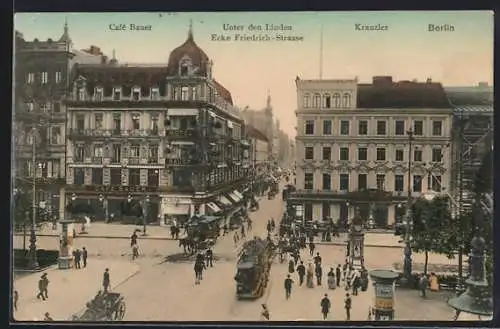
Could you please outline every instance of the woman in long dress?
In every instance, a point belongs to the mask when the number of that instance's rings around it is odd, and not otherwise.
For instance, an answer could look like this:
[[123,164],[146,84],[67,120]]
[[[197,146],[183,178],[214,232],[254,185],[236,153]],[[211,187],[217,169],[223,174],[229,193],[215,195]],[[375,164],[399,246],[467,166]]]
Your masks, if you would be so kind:
[[336,282],[335,273],[333,268],[331,268],[327,275],[327,279],[328,289],[332,289],[332,290],[336,288]]
[[312,263],[309,263],[308,266],[306,277],[307,287],[309,288],[313,288],[314,286],[314,269]]

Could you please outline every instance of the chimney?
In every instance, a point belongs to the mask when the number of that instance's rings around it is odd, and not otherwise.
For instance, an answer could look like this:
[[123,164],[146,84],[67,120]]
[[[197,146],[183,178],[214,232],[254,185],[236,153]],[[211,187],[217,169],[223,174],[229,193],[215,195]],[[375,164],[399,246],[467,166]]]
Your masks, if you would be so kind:
[[431,82],[432,84],[432,78],[428,77],[430,78],[427,78],[426,83],[430,84]]
[[374,86],[391,86],[393,82],[392,76],[375,76],[372,78],[372,82]]
[[482,87],[483,88],[488,87],[488,82],[479,82],[478,85],[478,87]]
[[109,61],[108,60],[107,56],[103,55],[101,57],[101,64],[105,64]]

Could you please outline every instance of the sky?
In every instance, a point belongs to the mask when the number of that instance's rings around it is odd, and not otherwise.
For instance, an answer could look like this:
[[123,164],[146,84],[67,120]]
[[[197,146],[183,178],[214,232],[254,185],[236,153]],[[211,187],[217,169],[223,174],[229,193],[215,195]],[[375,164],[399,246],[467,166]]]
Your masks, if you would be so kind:
[[[493,11],[471,11],[437,12],[414,11],[392,12],[316,12],[164,13],[20,13],[15,15],[14,28],[23,34],[26,40],[59,39],[66,19],[75,48],[83,49],[93,45],[100,47],[105,54],[110,55],[114,49],[120,63],[167,63],[170,52],[185,41],[191,20],[195,42],[212,58],[214,77],[232,93],[234,104],[242,108],[261,109],[265,107],[267,95],[269,91],[275,116],[280,120],[282,129],[291,136],[295,135],[297,99],[294,78],[319,79],[321,66],[323,79],[350,79],[358,77],[359,81],[369,83],[373,76],[384,75],[393,76],[394,80],[413,80],[424,81],[429,78],[446,86],[471,86],[483,82],[493,83]],[[266,36],[271,40],[251,41],[235,40],[236,34]],[[453,31],[429,31],[429,24],[453,27]],[[385,26],[382,31],[358,29],[360,25]],[[287,30],[265,31],[265,25],[288,26]],[[130,30],[130,24],[149,26],[148,30]],[[279,41],[279,36],[295,37],[295,40]],[[240,26],[241,31],[227,30],[229,26]],[[116,30],[121,25],[125,25],[127,30]],[[222,41],[220,36],[228,37],[232,40]]]

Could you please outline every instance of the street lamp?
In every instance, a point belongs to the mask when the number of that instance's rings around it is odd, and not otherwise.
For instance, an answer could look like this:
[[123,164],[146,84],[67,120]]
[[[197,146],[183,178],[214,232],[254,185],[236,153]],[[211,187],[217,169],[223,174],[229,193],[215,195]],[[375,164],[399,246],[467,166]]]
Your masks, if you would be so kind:
[[38,133],[36,127],[32,127],[32,162],[33,166],[32,193],[32,220],[30,233],[29,260],[29,268],[34,269],[38,269],[39,265],[36,252],[37,252],[37,248],[36,243],[37,239],[36,234],[36,214],[37,210],[36,203],[36,150],[37,139],[36,137]]
[[146,195],[144,207],[143,214],[143,234],[144,236],[147,235],[146,230],[148,214],[148,209],[150,201],[150,195]]
[[106,224],[109,220],[108,207],[108,201],[106,197],[102,194],[99,194],[98,198],[100,203],[102,203],[104,209],[104,213],[105,219],[104,217]]
[[407,203],[406,216],[405,229],[405,233],[404,264],[404,268],[403,281],[410,285],[412,284],[412,257],[411,259],[412,252],[410,242],[411,244],[411,238],[412,214],[412,207],[413,199],[412,201],[411,182],[411,177],[412,155],[413,132],[411,129],[407,131],[408,139],[409,150],[408,155],[408,166],[407,189]]

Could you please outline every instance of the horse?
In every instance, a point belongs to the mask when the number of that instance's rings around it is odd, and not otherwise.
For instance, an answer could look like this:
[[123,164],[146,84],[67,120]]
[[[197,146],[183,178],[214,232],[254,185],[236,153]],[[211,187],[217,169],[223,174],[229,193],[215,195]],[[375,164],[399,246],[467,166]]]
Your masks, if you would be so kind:
[[188,237],[184,238],[179,239],[179,247],[183,247],[185,253],[187,254],[188,252],[193,253],[193,239]]

